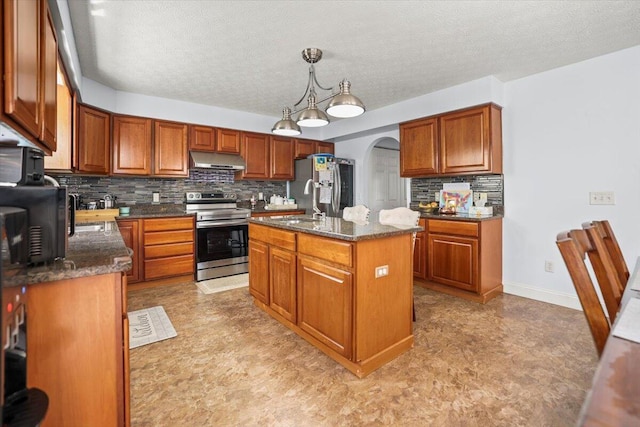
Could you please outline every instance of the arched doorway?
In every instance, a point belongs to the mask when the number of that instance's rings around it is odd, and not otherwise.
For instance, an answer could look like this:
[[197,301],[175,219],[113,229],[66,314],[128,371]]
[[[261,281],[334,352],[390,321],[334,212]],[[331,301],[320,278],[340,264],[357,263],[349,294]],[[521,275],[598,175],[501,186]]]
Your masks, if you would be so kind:
[[384,137],[375,141],[371,149],[368,154],[366,162],[368,173],[368,206],[371,211],[370,218],[377,218],[380,210],[404,206],[408,206],[407,197],[407,185],[410,180],[400,177],[399,141],[390,137]]

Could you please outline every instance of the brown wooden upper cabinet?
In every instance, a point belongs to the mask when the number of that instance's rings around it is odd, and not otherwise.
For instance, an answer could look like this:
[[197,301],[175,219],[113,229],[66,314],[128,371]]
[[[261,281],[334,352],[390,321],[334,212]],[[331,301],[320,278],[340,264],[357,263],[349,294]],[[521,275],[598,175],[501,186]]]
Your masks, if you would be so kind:
[[77,172],[102,174],[106,175],[110,173],[110,122],[111,116],[108,112],[84,105],[78,104],[76,112],[76,122],[75,131],[77,151]]
[[217,128],[216,131],[216,151],[221,153],[236,154],[241,154],[241,132],[237,130]]
[[242,179],[268,179],[270,172],[270,136],[266,134],[262,134],[246,132],[242,132],[241,139],[241,154],[246,164],[245,169],[237,174]]
[[269,178],[276,179],[293,180],[295,175],[294,166],[294,143],[291,139],[274,136],[270,136],[270,153],[271,157],[270,166],[270,173]]
[[113,157],[112,168],[112,174],[137,175],[151,175],[152,124],[152,120],[147,118],[128,116],[113,116],[113,148],[112,153]]
[[189,125],[189,149],[195,151],[204,151],[211,152],[215,151],[216,135],[216,129],[211,127],[198,125]]
[[401,176],[412,177],[439,175],[457,175],[502,173],[502,151],[501,108],[492,103],[400,124],[400,144]]
[[155,120],[154,123],[154,142],[153,151],[154,155],[153,176],[170,177],[187,177],[189,173],[188,168],[188,144],[187,133],[188,125],[181,123]]
[[308,157],[309,155],[317,153],[327,153],[334,154],[334,144],[326,142],[309,140],[301,139],[294,139],[295,155],[295,159],[303,159]]
[[48,152],[56,150],[56,76],[57,44],[55,31],[49,16],[47,0],[24,1],[20,0],[5,0],[3,6],[4,30],[3,34],[4,50],[4,113],[10,119],[9,123],[19,132],[40,145]]

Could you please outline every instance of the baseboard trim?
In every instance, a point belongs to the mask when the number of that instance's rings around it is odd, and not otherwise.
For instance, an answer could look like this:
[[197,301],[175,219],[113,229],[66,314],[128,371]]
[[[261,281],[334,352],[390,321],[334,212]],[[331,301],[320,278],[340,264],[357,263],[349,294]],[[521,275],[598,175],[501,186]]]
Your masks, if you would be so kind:
[[503,293],[514,295],[561,306],[582,311],[582,308],[579,300],[577,296],[560,292],[546,290],[518,283],[513,283],[503,282]]

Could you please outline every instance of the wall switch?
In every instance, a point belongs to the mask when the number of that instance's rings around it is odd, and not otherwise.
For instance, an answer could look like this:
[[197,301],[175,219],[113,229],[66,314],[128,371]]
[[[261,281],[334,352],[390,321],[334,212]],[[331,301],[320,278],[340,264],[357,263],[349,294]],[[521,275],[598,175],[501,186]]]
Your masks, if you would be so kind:
[[546,260],[545,263],[545,271],[548,272],[553,273],[554,271],[554,265],[552,261],[548,260]]
[[160,194],[156,192],[154,192],[153,195],[153,203],[159,203],[160,201]]
[[375,268],[375,277],[377,278],[381,277],[386,276],[389,274],[389,267],[388,265],[384,265]]
[[439,192],[435,192],[435,196],[434,200],[438,202],[440,201],[440,192],[438,191]]
[[589,192],[589,205],[615,205],[615,195],[613,191],[600,191],[596,192]]

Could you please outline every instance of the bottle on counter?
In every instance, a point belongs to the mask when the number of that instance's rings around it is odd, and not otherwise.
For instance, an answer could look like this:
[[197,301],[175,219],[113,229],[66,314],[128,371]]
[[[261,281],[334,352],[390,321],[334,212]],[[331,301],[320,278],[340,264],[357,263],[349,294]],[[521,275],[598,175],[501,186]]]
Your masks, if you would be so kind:
[[256,204],[256,200],[255,196],[252,195],[250,200],[251,204],[251,209],[255,209]]

